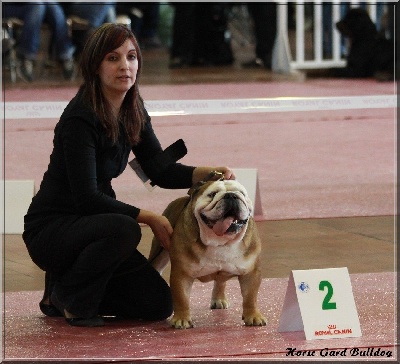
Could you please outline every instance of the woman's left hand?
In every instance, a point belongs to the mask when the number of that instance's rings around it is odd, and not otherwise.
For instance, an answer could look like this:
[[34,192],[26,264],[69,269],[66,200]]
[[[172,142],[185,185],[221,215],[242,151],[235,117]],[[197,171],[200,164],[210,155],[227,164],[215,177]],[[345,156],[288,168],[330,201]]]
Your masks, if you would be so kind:
[[196,167],[193,172],[192,181],[193,185],[203,180],[213,171],[221,172],[224,176],[224,179],[228,180],[230,179],[234,179],[236,178],[234,173],[232,169],[228,167],[224,166],[220,167]]
[[170,246],[170,240],[173,230],[173,229],[169,221],[165,216],[159,215],[149,211],[145,210],[141,210],[138,216],[137,220],[138,222],[147,224],[152,230],[156,239],[160,242],[161,246],[167,250],[169,250]]
[[224,166],[225,167],[217,167],[215,170],[224,174],[224,178],[227,180],[232,180],[236,179],[236,177],[233,171],[233,170],[228,167]]

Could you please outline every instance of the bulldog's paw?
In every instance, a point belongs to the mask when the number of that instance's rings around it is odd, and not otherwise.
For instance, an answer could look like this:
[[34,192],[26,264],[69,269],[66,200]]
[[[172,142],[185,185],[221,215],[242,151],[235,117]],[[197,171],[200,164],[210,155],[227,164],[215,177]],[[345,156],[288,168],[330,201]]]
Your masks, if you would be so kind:
[[261,313],[257,312],[256,312],[253,314],[245,315],[241,318],[243,319],[246,326],[265,326],[267,322],[267,321]]
[[175,315],[170,320],[170,322],[171,326],[177,329],[182,329],[193,328],[193,324],[191,319],[190,317],[186,318],[182,318]]
[[211,302],[210,308],[213,309],[226,309],[229,307],[229,303],[228,300],[224,299],[212,299]]

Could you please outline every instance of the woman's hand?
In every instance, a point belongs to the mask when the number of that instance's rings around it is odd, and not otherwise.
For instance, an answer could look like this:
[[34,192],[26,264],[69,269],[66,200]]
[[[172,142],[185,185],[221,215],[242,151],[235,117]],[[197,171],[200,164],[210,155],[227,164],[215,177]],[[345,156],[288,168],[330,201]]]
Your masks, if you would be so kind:
[[221,167],[196,167],[193,172],[192,179],[192,181],[193,185],[200,181],[204,180],[212,171],[215,171],[223,173],[225,179],[227,180],[236,178],[233,171],[228,167],[225,166]]
[[173,229],[168,219],[164,216],[156,214],[150,211],[145,210],[141,210],[136,220],[140,223],[144,223],[148,225],[151,229],[163,248],[169,251],[170,244],[170,240],[173,230]]
[[228,168],[230,167],[222,166],[224,167],[217,167],[215,170],[224,174],[224,178],[227,180],[232,180],[236,179],[236,177],[232,169]]

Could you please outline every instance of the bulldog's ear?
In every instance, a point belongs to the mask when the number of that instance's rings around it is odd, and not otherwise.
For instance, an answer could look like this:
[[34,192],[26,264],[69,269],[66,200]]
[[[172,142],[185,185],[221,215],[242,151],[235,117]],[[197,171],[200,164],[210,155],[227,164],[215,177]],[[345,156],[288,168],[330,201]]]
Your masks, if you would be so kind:
[[196,195],[201,188],[206,182],[202,181],[199,181],[188,190],[187,194],[192,198]]
[[209,173],[209,175],[203,180],[198,182],[193,186],[189,189],[188,193],[191,197],[199,191],[201,187],[202,187],[207,183],[211,184],[213,182],[218,181],[222,181],[224,180],[224,176],[222,172],[214,171],[213,171]]

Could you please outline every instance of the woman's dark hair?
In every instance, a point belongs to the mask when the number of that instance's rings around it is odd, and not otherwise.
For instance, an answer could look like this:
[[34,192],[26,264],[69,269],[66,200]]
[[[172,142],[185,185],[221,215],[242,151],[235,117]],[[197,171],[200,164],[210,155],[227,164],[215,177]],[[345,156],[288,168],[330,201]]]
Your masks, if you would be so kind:
[[[131,144],[138,144],[140,137],[140,133],[143,128],[146,121],[146,114],[143,102],[139,92],[139,82],[142,65],[142,57],[138,43],[132,31],[125,26],[111,23],[105,23],[96,29],[89,37],[81,54],[80,65],[81,71],[84,81],[82,87],[85,100],[97,115],[106,131],[107,135],[114,143],[118,139],[119,133],[119,123],[123,124],[126,133]],[[121,46],[128,38],[132,41],[137,53],[138,67],[135,83],[127,93],[123,102],[117,119],[112,115],[111,106],[104,97],[101,91],[100,79],[98,75],[98,70],[102,61],[108,53]]]

